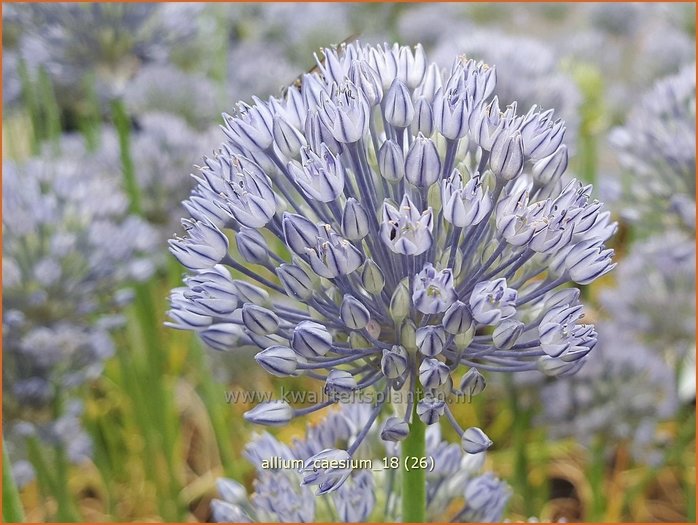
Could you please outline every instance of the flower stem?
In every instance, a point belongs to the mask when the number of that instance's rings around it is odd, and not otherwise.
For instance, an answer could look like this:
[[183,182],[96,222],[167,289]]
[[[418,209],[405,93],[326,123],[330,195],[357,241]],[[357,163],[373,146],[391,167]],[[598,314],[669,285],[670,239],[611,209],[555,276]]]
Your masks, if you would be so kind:
[[412,421],[409,425],[410,429],[408,437],[402,443],[402,523],[424,523],[426,518],[426,470],[418,467],[419,459],[426,457],[426,441],[425,436],[426,426],[418,417],[416,411],[417,403],[422,391],[418,384],[414,394],[416,398],[413,407]]
[[11,470],[11,466],[3,438],[2,446],[3,450],[3,483],[2,481],[3,507],[2,512],[3,522],[10,523],[24,522],[24,515],[21,501],[19,495]]

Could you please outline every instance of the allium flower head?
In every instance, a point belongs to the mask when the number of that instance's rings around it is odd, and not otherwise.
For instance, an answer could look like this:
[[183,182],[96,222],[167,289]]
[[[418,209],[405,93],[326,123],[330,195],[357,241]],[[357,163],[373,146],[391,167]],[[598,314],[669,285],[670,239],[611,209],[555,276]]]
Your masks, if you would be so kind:
[[[212,501],[212,517],[215,522],[304,522],[325,521],[331,517],[341,522],[365,522],[375,517],[378,512],[382,521],[399,521],[399,494],[393,493],[387,478],[395,473],[386,468],[383,457],[397,459],[398,447],[392,442],[381,448],[377,433],[379,423],[371,421],[371,405],[362,403],[341,404],[339,410],[330,412],[319,423],[308,427],[304,436],[287,445],[266,433],[256,436],[245,448],[245,456],[255,465],[254,493],[249,496],[244,486],[231,479],[222,478],[217,481],[218,497]],[[431,520],[496,522],[502,519],[504,508],[511,494],[509,487],[491,472],[483,472],[485,452],[467,454],[456,444],[442,440],[438,424],[427,431],[427,454],[434,458],[434,468],[427,476],[427,513]],[[348,443],[351,447],[360,439],[362,444],[357,456],[367,462],[353,471],[317,468],[324,461],[348,461],[347,452],[335,448],[341,443]],[[345,481],[321,502],[313,492],[311,485],[317,477],[326,480],[339,476]],[[317,494],[324,494],[320,487]]]
[[[454,375],[460,367],[507,372],[539,369],[552,376],[576,371],[596,342],[593,327],[579,323],[577,295],[565,283],[588,284],[613,268],[612,252],[603,245],[615,228],[601,204],[591,199],[591,188],[576,181],[562,181],[563,162],[551,162],[551,156],[566,159],[563,122],[535,107],[520,115],[515,103],[501,111],[496,96],[496,69],[459,57],[448,72],[428,63],[422,47],[373,47],[354,44],[328,51],[319,73],[304,75],[301,87],[291,86],[284,98],[242,105],[224,121],[227,140],[215,158],[207,160],[187,206],[193,217],[185,220],[189,235],[172,241],[173,253],[194,274],[171,296],[173,326],[196,331],[217,348],[229,350],[250,340],[264,352],[274,347],[275,361],[265,361],[276,373],[307,374],[326,382],[327,390],[337,389],[337,369],[351,375],[354,392],[370,388],[414,394],[419,382],[426,393],[416,410],[429,424],[450,413],[443,397],[451,393]],[[210,273],[234,290],[240,306],[232,313],[212,314],[201,299],[217,297],[218,291],[203,295],[195,279]],[[569,325],[555,336],[556,352],[547,352],[540,339],[546,333],[541,324],[553,308]],[[228,250],[228,234],[244,247],[236,255]],[[250,228],[266,240],[266,251],[250,238]],[[249,419],[264,421],[263,407]],[[412,404],[401,417],[410,418]]]
[[206,130],[218,114],[217,107],[216,86],[212,81],[205,77],[182,71],[171,64],[161,64],[155,63],[143,67],[125,87],[124,96],[124,101],[128,111],[137,117],[144,114],[153,113],[168,113],[184,119],[192,127],[201,130]]
[[[696,132],[695,123],[696,101],[695,64],[684,68],[679,74],[660,80],[631,113],[625,125],[612,133],[611,140],[619,152],[620,163],[627,172],[625,179],[620,181],[623,190],[625,203],[636,216],[645,217],[656,224],[666,223],[666,216],[675,217],[695,231],[695,210],[696,166],[695,150]],[[669,209],[658,207],[668,205]],[[674,213],[667,216],[667,210]]]
[[53,412],[58,396],[69,400],[72,389],[100,375],[104,362],[115,350],[108,331],[117,320],[110,312],[125,300],[124,288],[131,282],[148,277],[153,269],[146,255],[154,240],[153,232],[144,222],[128,214],[126,197],[121,191],[119,174],[106,168],[107,164],[68,139],[61,143],[64,155],[56,155],[53,151],[19,164],[3,161],[3,349],[3,417],[7,423],[42,421],[41,437],[61,421],[61,415]]
[[194,5],[162,5],[143,3],[86,4],[70,3],[42,3],[17,7],[16,21],[26,28],[20,44],[21,54],[31,66],[44,65],[56,83],[64,87],[79,88],[87,72],[96,73],[100,88],[108,92],[120,92],[126,82],[144,62],[165,60],[169,54],[173,43],[192,36],[195,25],[191,23],[192,14],[201,7]]
[[676,366],[695,346],[695,313],[696,309],[695,294],[695,240],[684,232],[669,230],[660,235],[635,243],[618,268],[615,288],[602,291],[600,298],[602,306],[612,316],[614,324],[631,334],[644,345],[665,357],[666,361]]

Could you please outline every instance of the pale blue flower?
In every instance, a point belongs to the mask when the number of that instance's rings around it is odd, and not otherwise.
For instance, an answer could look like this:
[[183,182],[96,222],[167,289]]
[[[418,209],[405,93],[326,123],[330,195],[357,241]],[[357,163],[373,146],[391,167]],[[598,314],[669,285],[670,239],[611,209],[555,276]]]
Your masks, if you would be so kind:
[[[225,143],[213,159],[207,159],[186,206],[193,218],[183,220],[191,235],[171,241],[173,252],[198,278],[173,292],[171,317],[175,326],[195,331],[218,350],[251,342],[260,348],[259,364],[275,375],[308,375],[324,381],[328,399],[306,409],[262,408],[258,420],[276,424],[327,406],[345,395],[373,389],[380,393],[413,393],[420,381],[426,395],[399,407],[398,416],[408,421],[414,409],[429,425],[450,414],[447,404],[453,373],[462,365],[484,371],[516,372],[539,369],[549,375],[572,373],[581,367],[595,343],[594,327],[570,320],[569,334],[556,335],[550,346],[570,337],[554,357],[545,352],[538,330],[548,310],[560,306],[576,308],[577,297],[558,298],[560,288],[570,282],[588,284],[615,267],[605,243],[616,229],[602,205],[591,198],[591,186],[561,181],[567,160],[564,122],[536,106],[519,115],[515,102],[502,111],[496,97],[496,70],[486,64],[458,58],[446,72],[427,62],[423,47],[363,46],[357,43],[326,51],[318,73],[306,74],[280,98],[238,105],[232,115],[225,115]],[[246,279],[233,281],[239,301],[234,312],[216,314],[203,302],[201,281],[223,266]],[[338,488],[346,472],[310,477],[327,490]],[[474,395],[485,383],[475,380],[467,389]],[[385,437],[399,437],[401,426],[394,424]],[[232,239],[242,248],[237,255],[227,245]],[[345,455],[333,445],[331,457]],[[381,402],[372,413],[372,422],[381,410]]]

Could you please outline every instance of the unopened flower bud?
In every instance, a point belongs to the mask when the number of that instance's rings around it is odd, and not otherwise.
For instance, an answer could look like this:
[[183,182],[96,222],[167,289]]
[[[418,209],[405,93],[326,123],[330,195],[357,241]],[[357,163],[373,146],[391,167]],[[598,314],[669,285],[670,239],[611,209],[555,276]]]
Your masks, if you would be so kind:
[[280,400],[276,400],[259,404],[251,410],[244,413],[245,420],[252,423],[271,426],[280,426],[289,423],[293,417],[294,412],[292,407],[287,402]]
[[392,319],[397,323],[401,322],[409,314],[411,303],[410,293],[407,281],[404,280],[399,283],[394,292],[390,304],[390,314]]
[[460,301],[456,301],[445,311],[442,323],[445,331],[454,335],[467,332],[473,323],[473,319],[466,304]]
[[301,356],[309,358],[323,356],[328,353],[332,345],[332,337],[325,327],[318,323],[311,321],[303,321],[295,327],[291,340],[291,347]]
[[412,184],[420,188],[428,188],[440,178],[441,172],[441,160],[436,146],[432,140],[420,134],[413,141],[409,149],[405,159],[405,178]]
[[397,128],[405,128],[410,125],[414,117],[415,111],[410,92],[406,85],[403,82],[396,78],[392,83],[383,101],[384,115],[388,123]]
[[428,358],[423,360],[419,368],[419,376],[420,382],[425,389],[433,389],[445,384],[450,374],[450,368],[445,363],[433,358]]
[[236,237],[236,242],[238,250],[243,258],[248,262],[255,264],[264,264],[268,259],[268,253],[267,242],[258,230],[246,227],[242,227]]
[[382,440],[395,442],[404,440],[409,435],[409,425],[405,420],[391,415],[385,422],[381,430],[380,436]]
[[402,376],[406,372],[408,365],[408,354],[404,347],[395,345],[390,349],[383,349],[381,363],[381,367],[383,374],[390,379],[396,379]]
[[276,376],[283,377],[293,375],[296,371],[298,363],[297,354],[291,348],[279,345],[271,346],[255,355],[255,359],[266,371]]
[[348,239],[354,241],[362,239],[369,233],[369,218],[368,214],[362,205],[355,198],[348,198],[342,216],[342,231],[344,236]]
[[460,391],[470,397],[480,394],[486,388],[486,381],[484,377],[477,369],[473,367],[468,370],[463,376],[460,383]]
[[346,295],[344,298],[340,308],[340,316],[345,325],[352,330],[360,330],[364,328],[370,320],[370,315],[368,310],[364,305],[351,295]]
[[405,170],[404,161],[404,156],[401,148],[394,140],[386,140],[381,146],[378,153],[378,163],[380,174],[387,180],[391,182],[396,182],[403,178]]
[[438,422],[441,416],[443,416],[446,408],[445,400],[437,396],[431,396],[430,394],[426,394],[424,398],[418,402],[416,409],[417,414],[421,421],[427,425],[431,425]]
[[568,153],[566,145],[561,145],[554,153],[537,161],[533,166],[532,173],[534,178],[539,184],[544,185],[550,184],[552,181],[559,180],[568,167]]
[[516,342],[523,332],[524,324],[518,320],[512,319],[505,319],[498,325],[494,329],[492,336],[494,344],[497,348],[506,350],[511,348]]
[[520,174],[523,168],[525,159],[521,134],[516,131],[512,134],[504,132],[498,136],[493,145],[490,160],[490,164],[495,175],[500,179],[504,181],[512,180]]
[[478,427],[470,427],[464,431],[461,441],[462,450],[469,454],[476,454],[488,449],[493,443],[487,435]]
[[313,293],[313,287],[312,282],[306,272],[301,268],[292,264],[283,264],[275,270],[280,280],[282,285],[288,294],[300,300],[306,300],[312,297]]
[[352,374],[345,370],[333,369],[328,375],[325,385],[324,390],[327,395],[334,399],[336,399],[347,396],[357,388],[357,383],[355,378]]
[[441,353],[444,349],[446,338],[446,334],[443,327],[434,325],[420,327],[416,332],[416,343],[420,353],[428,357],[433,357]]
[[381,270],[372,259],[367,259],[362,270],[362,284],[367,291],[372,294],[378,294],[383,290],[385,283],[385,279]]
[[275,313],[263,307],[248,303],[243,306],[242,311],[242,319],[246,328],[257,335],[267,335],[275,333],[278,329],[279,325],[279,318]]

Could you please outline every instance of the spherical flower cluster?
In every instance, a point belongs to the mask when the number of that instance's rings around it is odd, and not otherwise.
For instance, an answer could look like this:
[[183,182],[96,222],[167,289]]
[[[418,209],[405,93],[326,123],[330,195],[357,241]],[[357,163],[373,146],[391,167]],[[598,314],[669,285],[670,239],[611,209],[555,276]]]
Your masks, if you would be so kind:
[[553,438],[571,437],[589,446],[596,440],[601,441],[608,452],[619,442],[629,441],[635,461],[647,464],[656,464],[661,456],[657,431],[658,423],[673,416],[677,408],[676,383],[673,371],[662,357],[625,334],[620,326],[608,323],[599,327],[599,345],[594,359],[576,375],[544,386],[540,393],[543,409],[540,421],[547,425]]
[[94,156],[76,151],[72,144],[61,143],[71,154],[57,155],[52,151],[21,164],[3,161],[3,390],[3,418],[9,423],[18,420],[50,420],[61,415],[54,413],[56,399],[68,397],[70,390],[100,373],[104,360],[112,354],[113,348],[108,331],[114,324],[113,307],[126,299],[122,289],[131,281],[148,277],[153,270],[145,255],[153,240],[153,233],[147,225],[127,212],[127,201],[119,186],[119,174],[108,170]]
[[[244,487],[234,480],[223,478],[217,482],[219,498],[212,501],[213,520],[217,522],[309,522],[332,519],[342,522],[364,522],[382,511],[381,521],[398,521],[399,495],[392,492],[390,478],[396,474],[383,463],[396,455],[397,447],[382,447],[378,438],[379,425],[373,420],[371,405],[363,403],[340,404],[340,410],[331,412],[316,425],[308,427],[304,439],[295,439],[290,447],[264,432],[245,447],[245,455],[257,468],[254,491],[250,498]],[[505,506],[510,496],[510,489],[491,472],[483,472],[485,453],[465,454],[459,445],[442,441],[439,426],[430,426],[427,436],[427,454],[434,459],[434,469],[430,471],[427,481],[428,518],[434,520],[492,522],[501,521]],[[346,442],[353,448],[364,433],[356,461],[367,460],[355,470],[337,467],[330,472],[314,468],[317,463],[347,460],[335,447]],[[343,482],[325,501],[331,512],[330,516],[325,515],[326,507],[321,504],[308,486],[318,476],[332,483]]]
[[137,118],[143,115],[153,113],[164,113],[174,115],[185,120],[192,128],[205,131],[219,114],[217,100],[215,83],[208,78],[182,71],[171,64],[163,64],[155,63],[143,67],[126,86],[124,92],[124,102],[128,112]]
[[659,236],[635,243],[618,268],[615,288],[601,291],[601,304],[613,319],[614,324],[666,358],[667,362],[676,365],[695,347],[695,315],[696,309],[695,292],[695,240],[683,232],[670,230]]
[[192,17],[201,7],[193,4],[179,5],[136,3],[98,4],[42,3],[15,7],[15,17],[23,31],[19,46],[21,55],[31,67],[42,66],[46,68],[54,82],[65,88],[80,89],[87,73],[96,73],[99,92],[118,93],[143,62],[167,60],[173,42],[180,42],[195,35],[195,24],[191,23]]
[[665,224],[676,217],[691,230],[695,231],[696,160],[695,153],[696,131],[695,123],[696,107],[696,71],[694,63],[676,75],[660,80],[632,111],[625,125],[612,133],[611,140],[618,151],[621,164],[627,172],[625,178],[619,181],[623,192],[623,203],[634,218],[640,217],[655,225]]
[[[171,296],[171,327],[195,331],[211,347],[228,352],[248,341],[261,348],[255,359],[264,369],[277,376],[305,375],[323,381],[329,400],[316,408],[371,387],[380,392],[400,392],[409,398],[398,420],[408,421],[414,407],[421,420],[433,425],[443,414],[453,421],[445,398],[453,392],[468,391],[478,370],[510,372],[538,369],[549,375],[570,374],[580,368],[597,341],[594,327],[583,322],[578,290],[566,284],[588,284],[613,269],[612,251],[603,244],[616,229],[602,205],[591,198],[591,187],[562,177],[567,165],[564,122],[534,107],[520,115],[514,103],[502,111],[495,93],[496,73],[492,67],[458,57],[448,72],[428,62],[420,45],[413,49],[398,46],[372,47],[355,44],[327,51],[319,73],[303,75],[301,87],[291,86],[283,98],[238,105],[234,115],[225,115],[226,143],[214,158],[207,159],[189,200],[185,204],[192,217],[183,221],[188,235],[170,240],[172,253],[191,273]],[[251,422],[281,425],[306,412],[281,401],[260,405],[246,415]],[[460,387],[453,378],[462,364],[468,370]]]

